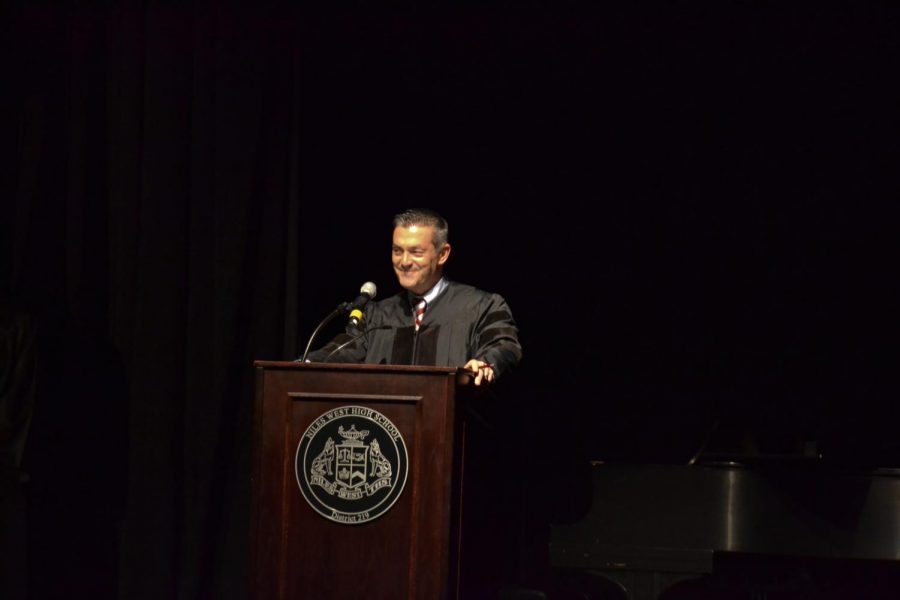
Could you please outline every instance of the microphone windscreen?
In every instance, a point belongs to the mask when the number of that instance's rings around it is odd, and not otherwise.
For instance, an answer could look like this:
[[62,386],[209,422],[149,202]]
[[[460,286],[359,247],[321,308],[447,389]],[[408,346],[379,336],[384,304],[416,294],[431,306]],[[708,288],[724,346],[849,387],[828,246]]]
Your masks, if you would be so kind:
[[362,286],[360,290],[361,294],[369,296],[370,300],[376,296],[377,289],[376,285],[372,282],[365,282]]

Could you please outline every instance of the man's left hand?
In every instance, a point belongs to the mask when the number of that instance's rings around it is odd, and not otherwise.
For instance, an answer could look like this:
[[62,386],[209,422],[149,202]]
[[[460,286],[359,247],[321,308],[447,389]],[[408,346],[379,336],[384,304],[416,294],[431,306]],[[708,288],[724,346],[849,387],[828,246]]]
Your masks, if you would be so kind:
[[477,359],[471,359],[464,365],[464,369],[472,372],[474,377],[474,385],[479,386],[484,382],[489,383],[493,381],[494,377],[494,372],[491,364]]

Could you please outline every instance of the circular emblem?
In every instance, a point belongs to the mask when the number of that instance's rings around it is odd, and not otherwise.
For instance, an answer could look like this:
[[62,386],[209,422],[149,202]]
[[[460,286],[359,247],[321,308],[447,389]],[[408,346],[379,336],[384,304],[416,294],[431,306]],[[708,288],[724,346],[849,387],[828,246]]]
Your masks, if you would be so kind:
[[390,509],[403,491],[408,473],[408,458],[405,443],[398,429],[387,417],[372,409],[360,406],[344,406],[332,410],[316,418],[304,433],[298,446],[295,461],[295,471],[299,487],[308,504],[321,515],[335,522],[350,524],[361,524],[377,518]]

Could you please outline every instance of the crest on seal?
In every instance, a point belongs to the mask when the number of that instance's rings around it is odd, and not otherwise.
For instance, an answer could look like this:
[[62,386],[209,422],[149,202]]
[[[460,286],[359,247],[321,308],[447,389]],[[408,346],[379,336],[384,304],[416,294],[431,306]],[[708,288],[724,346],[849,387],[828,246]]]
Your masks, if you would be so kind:
[[304,433],[298,446],[295,461],[295,472],[300,489],[305,499],[316,512],[333,521],[350,524],[361,524],[376,518],[391,508],[404,488],[408,472],[408,459],[405,443],[396,426],[382,414],[372,409],[359,406],[347,406],[333,409],[314,420]]

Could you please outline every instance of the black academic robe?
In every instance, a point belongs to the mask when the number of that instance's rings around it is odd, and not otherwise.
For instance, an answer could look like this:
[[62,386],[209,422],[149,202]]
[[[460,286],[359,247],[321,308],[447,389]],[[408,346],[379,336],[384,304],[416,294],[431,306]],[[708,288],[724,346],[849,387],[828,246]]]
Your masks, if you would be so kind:
[[351,325],[322,348],[309,354],[308,359],[313,362],[345,362],[379,364],[410,364],[461,367],[470,359],[479,359],[493,365],[495,378],[499,379],[518,364],[522,356],[522,349],[518,337],[518,329],[508,304],[500,295],[483,291],[471,286],[448,280],[445,290],[428,305],[420,328],[416,332],[410,294],[406,290],[384,300],[370,302],[365,308],[365,318],[361,328]]

